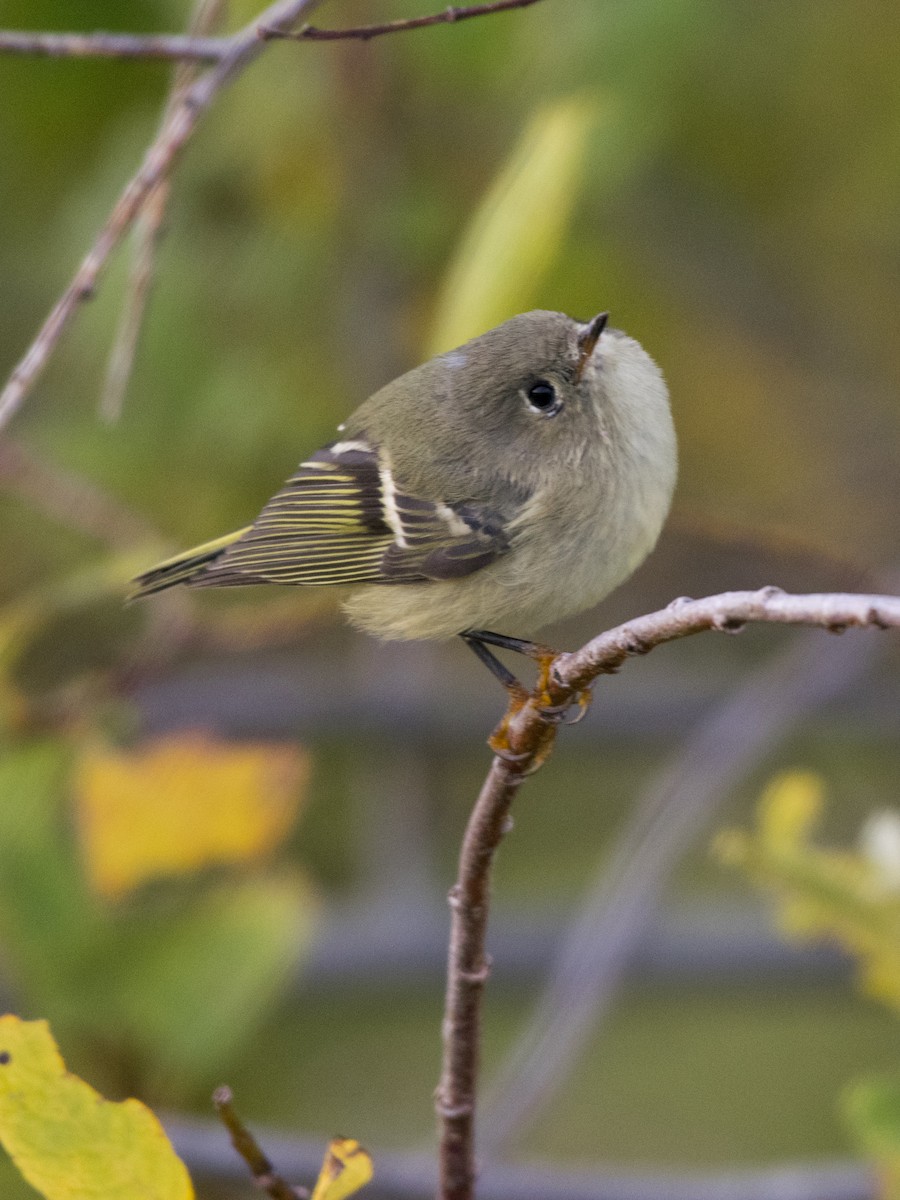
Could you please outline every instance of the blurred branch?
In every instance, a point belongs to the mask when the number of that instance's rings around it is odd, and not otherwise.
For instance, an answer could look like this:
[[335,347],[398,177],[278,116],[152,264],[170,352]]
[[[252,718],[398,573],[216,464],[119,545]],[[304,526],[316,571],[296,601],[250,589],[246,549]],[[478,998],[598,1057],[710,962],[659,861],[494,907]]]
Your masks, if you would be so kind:
[[107,260],[158,185],[169,176],[202,116],[216,98],[220,91],[256,59],[267,45],[256,33],[259,22],[276,27],[293,25],[301,16],[315,7],[319,0],[276,0],[264,13],[227,40],[227,48],[217,63],[191,85],[176,104],[164,129],[151,144],[138,171],[128,183],[68,288],[54,307],[27,353],[14,369],[0,396],[0,429],[11,419],[37,380],[79,304],[91,297]]
[[136,513],[89,481],[41,458],[12,439],[0,440],[0,488],[12,492],[52,519],[124,552],[132,552],[137,544],[160,545],[161,537]]
[[848,627],[900,628],[900,597],[844,594],[788,595],[775,587],[753,592],[733,592],[697,600],[681,598],[659,612],[637,618],[599,636],[574,653],[555,657],[546,687],[537,689],[518,710],[512,708],[493,743],[498,749],[467,826],[456,883],[450,894],[451,929],[444,1025],[444,1054],[436,1102],[440,1133],[441,1200],[473,1200],[475,1179],[475,1108],[480,1038],[481,997],[490,967],[485,950],[491,865],[506,828],[512,801],[525,778],[542,764],[552,751],[555,730],[562,717],[599,675],[615,673],[628,657],[645,653],[664,643],[707,630],[735,632],[751,621],[811,625],[838,632]]
[[[136,221],[134,255],[121,319],[109,361],[106,378],[99,406],[100,415],[110,423],[119,419],[133,368],[145,313],[154,282],[157,254],[172,183],[168,178],[160,182],[149,195]],[[175,69],[171,88],[164,105],[159,135],[164,135],[169,121],[197,74],[197,64],[180,62]],[[225,0],[197,0],[188,27],[188,37],[199,37],[211,32],[222,19]]]
[[136,243],[122,314],[108,364],[106,377],[98,408],[101,417],[111,424],[119,419],[133,368],[145,313],[155,278],[156,253],[161,237],[164,218],[170,192],[170,182],[166,179],[156,186],[148,198],[139,216],[135,231]]
[[731,695],[715,705],[667,763],[650,780],[609,855],[605,855],[584,898],[555,947],[553,967],[523,1031],[519,1035],[491,1089],[480,1147],[483,1154],[501,1154],[551,1100],[573,1067],[586,1038],[610,1008],[626,971],[633,964],[668,879],[682,856],[721,805],[750,772],[812,714],[865,679],[877,654],[872,639],[846,639],[824,648],[822,632],[811,631],[799,637],[743,680]]
[[233,1108],[233,1095],[229,1087],[221,1086],[213,1093],[213,1103],[220,1119],[228,1131],[233,1148],[245,1161],[250,1170],[255,1186],[274,1200],[305,1200],[309,1195],[308,1189],[290,1186],[275,1170],[273,1165],[263,1152],[251,1131],[245,1125]]
[[286,32],[260,25],[259,36],[265,39],[294,40],[359,40],[366,41],[378,36],[417,29],[442,24],[455,23],[463,20],[510,10],[524,8],[539,2],[539,0],[493,0],[493,2],[467,6],[450,6],[440,12],[424,16],[397,20],[384,23],[338,29],[326,29],[304,24],[297,32]]
[[225,37],[200,37],[180,35],[138,35],[99,32],[89,33],[45,33],[2,30],[0,34],[0,53],[5,53],[54,57],[100,57],[122,59],[148,59],[183,60],[199,62],[218,62],[223,60],[232,48],[232,39]]

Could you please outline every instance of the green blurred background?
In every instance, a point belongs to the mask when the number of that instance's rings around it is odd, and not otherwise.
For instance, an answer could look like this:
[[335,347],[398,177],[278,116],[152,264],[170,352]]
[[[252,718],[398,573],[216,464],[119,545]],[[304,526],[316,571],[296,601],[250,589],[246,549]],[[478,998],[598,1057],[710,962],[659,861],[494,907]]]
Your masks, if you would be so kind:
[[[900,421],[900,11],[878,0],[548,0],[529,9],[371,42],[273,46],[225,93],[202,124],[175,176],[152,299],[122,418],[110,424],[96,414],[127,279],[128,253],[122,251],[14,423],[0,461],[0,645],[4,754],[0,862],[20,861],[28,824],[33,866],[0,879],[0,974],[14,1010],[52,1019],[68,1062],[110,1095],[134,1091],[159,1106],[203,1111],[210,1088],[227,1078],[246,1118],[318,1135],[344,1130],[376,1149],[427,1144],[439,1057],[442,905],[467,808],[488,761],[482,742],[503,705],[495,685],[462,647],[377,647],[343,628],[332,599],[270,590],[183,596],[123,609],[125,578],[159,555],[241,526],[354,405],[469,320],[467,334],[533,306],[587,318],[605,307],[664,367],[681,445],[681,476],[671,522],[650,562],[598,610],[547,634],[563,647],[675,597],[775,583],[793,590],[888,590],[897,561]],[[839,1088],[867,1068],[898,1059],[896,1023],[855,993],[839,959],[781,955],[749,890],[710,861],[705,831],[667,888],[666,925],[580,1057],[570,1085],[510,1151],[577,1161],[690,1167],[848,1154],[836,1107]],[[540,982],[554,941],[644,786],[753,668],[788,650],[792,633],[754,630],[667,648],[603,684],[590,717],[523,795],[497,877],[497,979],[488,1003],[486,1073],[497,1070]],[[167,64],[0,58],[0,361],[11,371],[82,256],[156,128],[172,74]],[[71,772],[87,744],[140,745],[142,739],[199,727],[228,740],[298,741],[312,754],[313,771],[296,831],[266,858],[151,883],[117,902],[92,899],[75,863]],[[721,797],[728,822],[741,821],[773,771],[796,763],[821,773],[830,793],[831,834],[852,839],[865,813],[897,803],[896,646],[885,634],[857,683],[781,740],[773,737]],[[283,936],[285,895],[221,938],[236,956],[272,937],[224,1009],[215,973],[231,971],[225,956],[202,963],[202,922],[160,994],[159,1045],[197,1004],[221,1034],[181,1072],[129,1025],[135,1006],[96,1003],[105,986],[135,989],[145,939],[192,913],[215,923],[213,898],[252,883],[275,889],[294,879],[292,939]],[[0,20],[8,28],[182,30],[190,13],[186,1],[6,0]],[[413,0],[346,0],[321,6],[317,24],[354,24],[430,11]],[[77,892],[90,912],[55,979],[52,925]],[[690,966],[713,928],[716,948],[750,928],[763,962],[724,953],[704,972]],[[257,5],[231,0],[229,29],[252,19]]]

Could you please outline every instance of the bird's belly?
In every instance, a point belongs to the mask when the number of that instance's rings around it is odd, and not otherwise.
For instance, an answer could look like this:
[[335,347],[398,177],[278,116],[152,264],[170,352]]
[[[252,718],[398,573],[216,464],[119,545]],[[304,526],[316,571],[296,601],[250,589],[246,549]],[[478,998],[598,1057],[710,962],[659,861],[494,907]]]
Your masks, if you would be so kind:
[[629,574],[651,547],[633,545],[633,552],[625,555],[618,544],[611,547],[602,530],[595,526],[588,531],[578,528],[562,539],[531,536],[493,564],[465,578],[412,584],[366,586],[351,596],[344,606],[352,624],[384,639],[446,639],[468,629],[490,629],[526,637],[534,636],[542,627],[558,619],[592,607]]

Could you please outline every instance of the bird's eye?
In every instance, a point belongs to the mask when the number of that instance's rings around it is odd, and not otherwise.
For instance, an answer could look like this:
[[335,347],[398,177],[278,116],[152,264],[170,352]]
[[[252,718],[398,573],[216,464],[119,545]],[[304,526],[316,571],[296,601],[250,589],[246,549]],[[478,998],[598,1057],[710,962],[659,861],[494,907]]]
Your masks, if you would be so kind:
[[554,385],[546,380],[540,379],[528,388],[526,392],[527,403],[531,410],[543,416],[552,416],[559,412],[562,407],[562,402]]

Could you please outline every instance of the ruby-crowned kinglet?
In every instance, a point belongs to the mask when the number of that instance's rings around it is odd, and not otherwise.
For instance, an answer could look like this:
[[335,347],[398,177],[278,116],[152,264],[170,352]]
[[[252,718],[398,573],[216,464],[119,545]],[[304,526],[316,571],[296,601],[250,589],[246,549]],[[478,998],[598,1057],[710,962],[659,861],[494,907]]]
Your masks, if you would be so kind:
[[665,383],[657,366],[634,339],[606,327],[607,313],[584,324],[556,312],[534,311],[517,317],[403,375],[368,398],[339,429],[341,438],[311,455],[248,527],[170,559],[136,579],[135,598],[178,584],[205,587],[266,583],[356,586],[343,606],[353,624],[381,638],[438,639],[505,626],[530,634],[553,620],[593,606],[633,571],[654,546],[668,511],[676,477],[676,445]]

